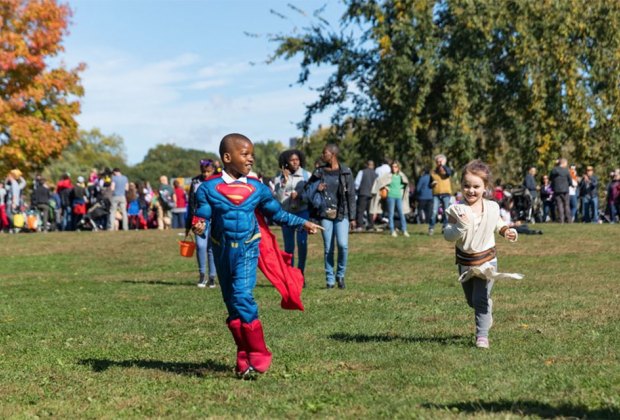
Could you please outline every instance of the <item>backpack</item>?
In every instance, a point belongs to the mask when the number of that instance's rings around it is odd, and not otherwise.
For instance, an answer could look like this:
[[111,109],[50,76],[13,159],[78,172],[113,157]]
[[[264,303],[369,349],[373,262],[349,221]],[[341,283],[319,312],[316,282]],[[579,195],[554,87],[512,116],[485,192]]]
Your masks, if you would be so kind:
[[166,189],[162,189],[159,191],[160,195],[160,201],[162,208],[166,211],[171,210],[174,208],[175,204],[174,205],[174,200],[169,190]]

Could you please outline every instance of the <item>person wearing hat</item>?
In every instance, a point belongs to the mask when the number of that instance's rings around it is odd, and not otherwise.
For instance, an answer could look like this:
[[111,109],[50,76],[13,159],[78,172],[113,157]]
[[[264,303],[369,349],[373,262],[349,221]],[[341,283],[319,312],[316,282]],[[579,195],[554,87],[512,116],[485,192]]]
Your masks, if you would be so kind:
[[[198,287],[203,288],[208,285],[211,288],[215,288],[216,284],[215,280],[216,276],[216,271],[211,240],[208,227],[202,234],[195,234],[196,249],[196,253],[199,275]],[[200,162],[200,174],[192,178],[189,191],[188,204],[188,213],[186,219],[186,236],[188,236],[194,222],[194,217],[197,206],[197,202],[195,194],[200,185],[211,176],[215,174],[216,168],[212,159],[202,159]],[[208,284],[206,277],[207,260],[208,262]]]
[[22,203],[22,192],[26,186],[26,182],[22,175],[22,172],[18,169],[12,169],[9,173],[5,183],[5,187],[7,191],[6,208],[7,215],[10,220],[14,214],[19,213]]
[[594,170],[593,166],[587,166],[585,174],[583,174],[579,185],[579,191],[582,202],[582,221],[588,223],[598,223],[598,197],[599,181],[598,177],[594,174]]

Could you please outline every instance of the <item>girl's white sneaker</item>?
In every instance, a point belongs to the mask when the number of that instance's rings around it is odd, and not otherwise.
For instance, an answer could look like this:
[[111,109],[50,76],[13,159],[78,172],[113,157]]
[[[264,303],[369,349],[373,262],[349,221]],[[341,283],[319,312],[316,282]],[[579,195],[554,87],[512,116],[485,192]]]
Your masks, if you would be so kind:
[[489,347],[489,342],[488,338],[484,337],[477,337],[476,342],[476,347],[484,349],[488,349]]

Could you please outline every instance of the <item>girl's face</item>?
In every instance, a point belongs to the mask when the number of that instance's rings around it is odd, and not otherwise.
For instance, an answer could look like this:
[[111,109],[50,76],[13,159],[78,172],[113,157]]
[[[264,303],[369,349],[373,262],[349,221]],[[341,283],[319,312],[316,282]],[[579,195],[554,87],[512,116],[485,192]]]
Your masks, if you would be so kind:
[[298,155],[297,154],[293,154],[289,157],[288,162],[289,169],[291,172],[295,172],[299,169],[300,165],[300,159]]
[[486,186],[482,178],[472,173],[467,172],[462,180],[462,184],[463,198],[467,204],[472,205],[476,203],[482,199],[486,188]]

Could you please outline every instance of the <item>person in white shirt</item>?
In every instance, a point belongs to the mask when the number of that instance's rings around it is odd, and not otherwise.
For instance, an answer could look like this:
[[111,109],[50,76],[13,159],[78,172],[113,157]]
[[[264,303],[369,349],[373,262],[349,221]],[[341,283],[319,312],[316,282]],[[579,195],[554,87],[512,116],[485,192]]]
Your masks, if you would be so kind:
[[497,272],[497,264],[494,231],[514,243],[518,237],[516,230],[511,228],[501,219],[499,206],[496,202],[483,198],[489,187],[490,172],[489,167],[478,159],[466,164],[462,172],[461,183],[463,195],[463,203],[453,205],[447,209],[448,224],[444,230],[444,239],[455,243],[456,259],[462,284],[469,307],[474,308],[476,328],[476,347],[481,348],[489,348],[488,334],[493,322],[491,292],[495,280],[503,278],[521,279],[523,275]]

